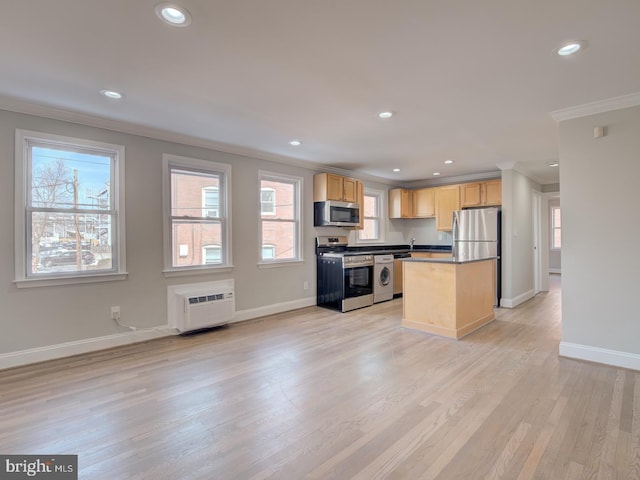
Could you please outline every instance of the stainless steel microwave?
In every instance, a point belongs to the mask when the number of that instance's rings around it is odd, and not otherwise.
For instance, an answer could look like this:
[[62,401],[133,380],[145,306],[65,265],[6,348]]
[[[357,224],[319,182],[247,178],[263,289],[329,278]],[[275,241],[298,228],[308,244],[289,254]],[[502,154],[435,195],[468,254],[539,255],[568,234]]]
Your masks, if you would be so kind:
[[314,202],[314,226],[331,226],[354,227],[359,225],[360,217],[360,206],[355,203],[332,201],[326,201],[322,202]]

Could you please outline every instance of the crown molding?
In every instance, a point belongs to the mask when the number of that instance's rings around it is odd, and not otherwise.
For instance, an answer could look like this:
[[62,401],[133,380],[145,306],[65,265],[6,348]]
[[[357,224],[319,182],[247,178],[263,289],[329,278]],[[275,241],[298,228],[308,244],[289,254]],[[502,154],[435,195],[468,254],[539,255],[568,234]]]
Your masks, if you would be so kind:
[[501,171],[490,171],[488,172],[483,172],[464,175],[441,177],[433,179],[428,179],[406,182],[402,184],[402,187],[410,189],[424,187],[432,187],[448,185],[452,184],[465,183],[484,180],[498,179],[501,178]]
[[640,105],[640,92],[607,99],[571,107],[550,112],[550,114],[555,121],[559,122],[583,117],[615,110],[632,107]]

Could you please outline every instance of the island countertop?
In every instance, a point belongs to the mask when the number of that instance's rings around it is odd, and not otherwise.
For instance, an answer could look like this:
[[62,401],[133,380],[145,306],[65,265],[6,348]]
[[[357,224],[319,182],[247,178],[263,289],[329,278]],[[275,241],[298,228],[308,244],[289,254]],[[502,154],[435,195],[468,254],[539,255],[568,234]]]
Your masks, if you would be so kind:
[[477,259],[466,260],[462,260],[451,257],[447,258],[404,258],[400,261],[407,262],[415,262],[434,263],[457,264],[462,264],[478,262],[489,260],[494,260],[499,257],[488,257]]

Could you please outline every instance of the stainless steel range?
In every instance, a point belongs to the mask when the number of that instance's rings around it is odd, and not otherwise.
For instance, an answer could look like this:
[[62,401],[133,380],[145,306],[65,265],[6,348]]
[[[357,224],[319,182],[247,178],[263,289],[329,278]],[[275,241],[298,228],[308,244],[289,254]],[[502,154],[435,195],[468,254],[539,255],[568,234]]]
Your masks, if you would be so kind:
[[347,238],[343,236],[335,236],[333,237],[318,237],[316,246],[317,262],[317,305],[338,310],[344,312],[372,305],[373,301],[373,274],[374,264],[372,254],[352,254],[347,252]]

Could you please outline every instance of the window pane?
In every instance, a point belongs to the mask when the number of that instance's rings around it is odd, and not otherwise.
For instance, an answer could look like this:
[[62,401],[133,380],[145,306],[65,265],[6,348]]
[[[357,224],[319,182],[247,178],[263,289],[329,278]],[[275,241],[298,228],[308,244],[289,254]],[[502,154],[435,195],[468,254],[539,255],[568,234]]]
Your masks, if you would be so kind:
[[364,223],[364,229],[359,232],[359,238],[362,240],[378,240],[378,225],[379,223],[377,219],[369,219],[365,218]]
[[[176,169],[171,169],[171,216],[186,216],[197,217],[208,216],[203,214],[203,192],[208,192],[204,195],[209,195],[208,200],[205,197],[205,202],[211,202],[213,208],[208,211],[215,214],[215,190],[219,191],[220,179],[218,175],[202,173]],[[219,194],[218,196],[218,209],[220,209]]]
[[31,165],[32,169],[31,184],[31,206],[35,208],[80,209],[111,209],[110,200],[110,185],[112,157],[100,155],[36,146],[31,147]]
[[377,211],[378,213],[377,202],[377,196],[365,195],[364,200],[364,217],[378,217]]
[[205,264],[220,264],[222,261],[221,246],[204,246],[203,249],[204,260]]
[[220,217],[219,200],[219,191],[217,187],[204,187],[202,194],[203,198],[202,205],[202,217]]
[[560,208],[554,208],[553,211],[553,226],[557,228],[561,228],[561,212]]
[[[293,220],[296,214],[295,207],[295,184],[293,183],[268,180],[263,179],[261,182],[261,192],[268,189],[274,191],[275,209],[275,218],[273,214],[269,215],[269,219],[277,218],[278,219]],[[267,213],[263,209],[262,213],[263,215]]]
[[263,259],[267,259],[264,256],[264,245],[272,245],[275,250],[275,255],[267,258],[284,259],[292,259],[297,257],[297,252],[295,251],[296,227],[296,222],[275,221],[263,220],[262,225]]
[[275,206],[276,198],[275,190],[271,188],[266,188],[262,187],[261,190],[261,213],[266,214],[271,216],[275,214]]
[[561,230],[559,229],[554,229],[554,233],[553,244],[552,248],[561,248]]
[[[174,220],[172,224],[172,244],[173,248],[172,257],[172,267],[195,266],[206,264],[206,259],[203,251],[203,247],[211,245],[220,245],[222,234],[221,222],[217,221],[212,221],[202,222],[187,220]],[[183,248],[182,253],[186,253],[185,257],[180,255],[180,245],[186,245],[190,248]],[[196,193],[200,194],[200,188]],[[219,263],[223,263],[221,258]]]
[[275,246],[271,245],[263,245],[262,248],[262,259],[275,259]]
[[[32,238],[31,249],[32,255],[30,273],[47,274],[71,272],[82,272],[90,270],[108,270],[113,268],[111,233],[113,221],[112,215],[51,213],[35,212],[32,215]],[[76,254],[80,249],[80,260]]]

